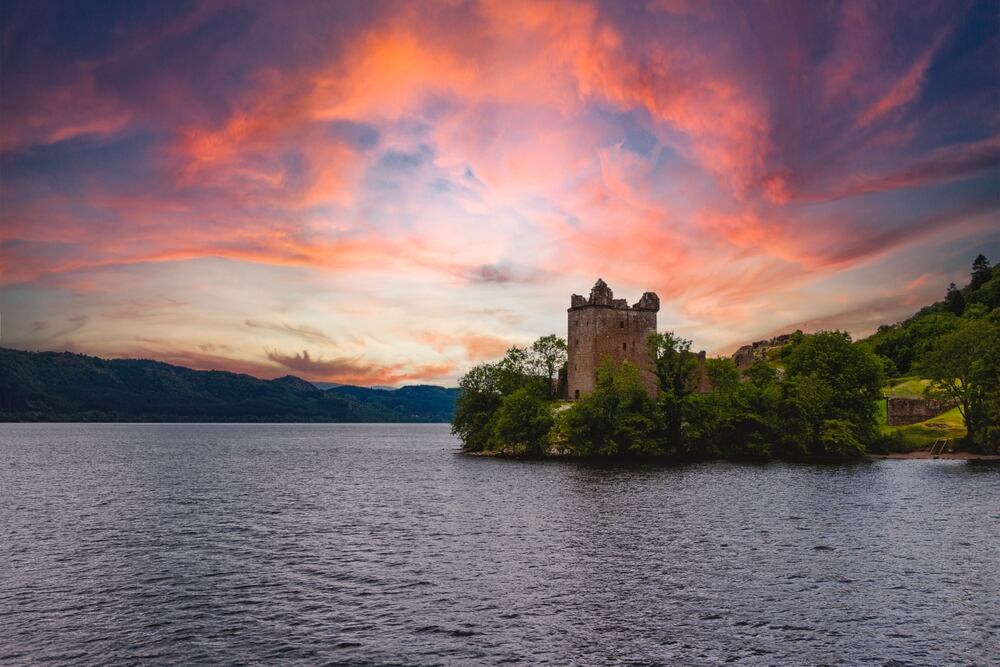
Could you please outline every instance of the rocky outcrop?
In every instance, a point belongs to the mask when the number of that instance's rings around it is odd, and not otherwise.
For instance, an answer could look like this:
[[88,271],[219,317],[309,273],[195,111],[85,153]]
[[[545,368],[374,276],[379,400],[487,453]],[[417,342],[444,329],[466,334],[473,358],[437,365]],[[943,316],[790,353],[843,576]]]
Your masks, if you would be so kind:
[[767,350],[776,347],[780,347],[785,345],[790,342],[793,334],[783,334],[768,340],[756,341],[750,344],[740,347],[731,357],[741,372],[750,368],[757,360],[766,358]]

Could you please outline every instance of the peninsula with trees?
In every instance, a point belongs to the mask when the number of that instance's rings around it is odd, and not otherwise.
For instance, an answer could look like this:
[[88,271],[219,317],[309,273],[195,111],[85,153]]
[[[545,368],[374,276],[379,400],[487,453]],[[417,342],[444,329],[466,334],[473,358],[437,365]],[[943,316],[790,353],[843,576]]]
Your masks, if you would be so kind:
[[[500,361],[478,365],[461,378],[452,427],[466,452],[521,457],[568,456],[593,459],[643,460],[770,459],[833,461],[859,459],[869,454],[913,451],[934,442],[985,455],[1000,455],[1000,270],[981,255],[975,258],[969,283],[961,289],[952,283],[943,300],[922,309],[906,321],[881,327],[871,336],[854,342],[844,331],[797,332],[742,348],[731,358],[710,358],[691,349],[692,343],[670,332],[656,332],[657,296],[649,292],[631,307],[599,279],[589,298],[572,296],[566,339],[549,334],[527,347],[511,347]],[[888,413],[893,400],[915,401],[933,417],[908,421],[902,412],[894,424]]]

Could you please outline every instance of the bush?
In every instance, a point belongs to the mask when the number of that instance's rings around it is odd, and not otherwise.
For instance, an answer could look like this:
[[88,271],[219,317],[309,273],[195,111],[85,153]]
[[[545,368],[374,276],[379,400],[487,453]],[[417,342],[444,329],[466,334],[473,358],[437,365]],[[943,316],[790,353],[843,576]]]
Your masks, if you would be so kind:
[[544,399],[545,387],[535,384],[517,390],[503,398],[493,423],[493,437],[489,447],[493,449],[511,450],[516,454],[531,456],[544,456],[548,451],[548,437],[554,421],[550,404]]
[[869,444],[867,448],[869,452],[882,454],[889,453],[901,453],[911,451],[912,447],[901,430],[896,429],[888,433],[883,433],[878,436]]
[[653,404],[641,382],[638,368],[627,361],[618,366],[606,360],[598,370],[595,390],[575,403],[562,417],[560,430],[570,451],[583,457],[636,457],[653,456],[663,452],[655,436]]

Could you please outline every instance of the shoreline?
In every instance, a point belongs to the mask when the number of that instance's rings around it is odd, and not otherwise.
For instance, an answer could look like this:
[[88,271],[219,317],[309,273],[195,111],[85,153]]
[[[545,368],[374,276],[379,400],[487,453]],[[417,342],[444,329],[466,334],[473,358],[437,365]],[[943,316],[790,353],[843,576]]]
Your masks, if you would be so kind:
[[[990,454],[981,454],[962,451],[932,455],[927,451],[912,451],[914,452],[880,453],[873,453],[867,454],[861,459],[846,462],[889,460],[948,460],[967,461],[1000,462],[1000,455]],[[589,459],[568,455],[552,455],[541,457],[523,457],[511,453],[491,451],[487,452],[469,452],[459,449],[455,452],[464,456],[490,458],[500,458],[518,460],[574,460],[585,461]],[[661,461],[667,463],[682,463],[687,461],[675,459],[662,459]],[[811,461],[818,464],[825,464],[831,461]],[[735,459],[712,459],[722,461],[731,461]]]
[[947,452],[933,455],[928,451],[920,450],[918,451],[881,454],[868,454],[867,458],[874,460],[892,459],[897,460],[954,460],[977,461],[1000,461],[1000,455],[990,454],[981,454],[970,452],[961,451],[955,452]]

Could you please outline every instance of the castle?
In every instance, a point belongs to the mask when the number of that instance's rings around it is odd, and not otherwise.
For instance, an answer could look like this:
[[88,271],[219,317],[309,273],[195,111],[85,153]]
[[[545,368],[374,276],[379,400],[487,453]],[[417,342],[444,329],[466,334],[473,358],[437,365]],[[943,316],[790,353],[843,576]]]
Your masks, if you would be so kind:
[[656,332],[659,297],[654,292],[645,292],[639,301],[630,307],[625,299],[615,299],[612,290],[599,278],[587,298],[573,294],[568,312],[568,329],[567,334],[568,356],[565,398],[578,399],[595,389],[597,369],[605,357],[618,364],[626,360],[639,367],[642,382],[651,397],[657,394],[657,380],[647,342],[649,336]]

